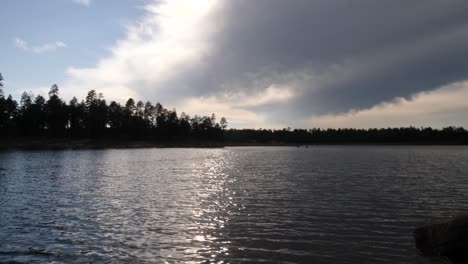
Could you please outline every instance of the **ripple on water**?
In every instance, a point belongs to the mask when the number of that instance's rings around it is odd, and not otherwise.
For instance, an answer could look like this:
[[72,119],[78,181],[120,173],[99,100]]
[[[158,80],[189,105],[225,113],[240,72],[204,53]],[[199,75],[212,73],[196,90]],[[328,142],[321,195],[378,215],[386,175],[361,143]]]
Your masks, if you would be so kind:
[[227,263],[247,262],[324,263],[412,263],[417,259],[411,235],[413,228],[431,218],[457,214],[463,210],[468,201],[464,193],[468,186],[468,178],[464,171],[468,164],[468,147],[356,147],[324,146],[307,148],[282,148],[162,149],[1,152],[0,160],[0,262],[22,263],[29,262],[81,263],[98,262],[133,262],[138,263],[223,261]]

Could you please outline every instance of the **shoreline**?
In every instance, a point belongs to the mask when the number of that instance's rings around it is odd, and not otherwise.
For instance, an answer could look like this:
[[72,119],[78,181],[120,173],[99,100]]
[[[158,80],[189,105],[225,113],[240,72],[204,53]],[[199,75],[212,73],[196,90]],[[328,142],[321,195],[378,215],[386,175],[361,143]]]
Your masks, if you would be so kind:
[[467,146],[467,144],[462,144],[455,142],[401,142],[397,143],[369,142],[324,142],[302,143],[274,142],[235,142],[213,141],[169,141],[163,142],[159,141],[143,140],[93,139],[57,139],[45,138],[25,139],[12,138],[0,140],[0,151],[5,150],[75,150],[98,149],[127,149],[150,148],[213,148],[236,147],[291,147],[306,148],[316,146],[408,146]]

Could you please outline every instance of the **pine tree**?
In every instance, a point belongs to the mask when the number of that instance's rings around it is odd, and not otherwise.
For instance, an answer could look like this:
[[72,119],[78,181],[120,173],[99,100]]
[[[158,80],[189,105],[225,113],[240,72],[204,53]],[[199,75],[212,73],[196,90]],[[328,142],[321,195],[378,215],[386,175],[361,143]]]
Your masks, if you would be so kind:
[[4,80],[2,75],[0,72],[0,98],[4,98],[3,89],[3,82]]

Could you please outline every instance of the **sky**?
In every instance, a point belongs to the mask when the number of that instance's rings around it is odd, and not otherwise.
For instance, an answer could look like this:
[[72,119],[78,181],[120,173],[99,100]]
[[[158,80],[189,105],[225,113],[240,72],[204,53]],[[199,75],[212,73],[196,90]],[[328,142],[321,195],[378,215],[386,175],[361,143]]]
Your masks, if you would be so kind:
[[254,0],[3,0],[0,4],[0,71],[5,79],[5,93],[11,93],[17,100],[23,91],[45,95],[52,84],[59,84],[61,96],[68,100],[75,96],[82,99],[91,88],[101,92],[108,101],[114,100],[124,103],[130,96],[136,100],[159,102],[166,107],[192,114],[226,116],[231,127],[248,128],[318,127],[325,128],[351,127],[356,128],[423,126],[427,127],[468,126],[468,0],[435,0],[417,1],[395,0]]

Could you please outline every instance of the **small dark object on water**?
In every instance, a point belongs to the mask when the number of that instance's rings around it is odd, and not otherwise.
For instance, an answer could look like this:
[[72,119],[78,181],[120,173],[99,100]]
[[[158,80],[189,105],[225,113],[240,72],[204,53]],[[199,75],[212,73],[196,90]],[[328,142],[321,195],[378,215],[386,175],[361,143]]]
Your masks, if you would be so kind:
[[454,263],[468,263],[468,214],[464,214],[446,220],[436,221],[431,224],[414,229],[414,237],[417,248],[424,257],[433,258],[437,258],[442,257],[447,258]]

